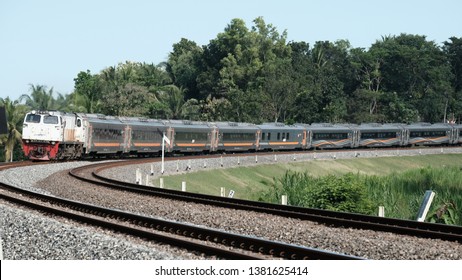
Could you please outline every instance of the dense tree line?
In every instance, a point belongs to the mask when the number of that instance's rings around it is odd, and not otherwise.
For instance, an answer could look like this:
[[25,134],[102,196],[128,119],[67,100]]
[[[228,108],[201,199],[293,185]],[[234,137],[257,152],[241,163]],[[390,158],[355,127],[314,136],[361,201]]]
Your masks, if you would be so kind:
[[[52,109],[123,116],[141,116],[153,118],[217,121],[306,123],[321,122],[411,122],[416,121],[437,122],[453,120],[460,122],[462,115],[462,38],[451,37],[440,46],[422,35],[403,34],[383,37],[371,45],[368,49],[352,47],[347,40],[317,42],[312,46],[305,42],[287,41],[287,33],[279,31],[259,17],[249,29],[242,19],[233,19],[222,32],[203,46],[184,38],[173,45],[167,61],[156,65],[143,62],[127,62],[108,67],[97,73],[82,70],[75,78],[75,90],[69,95],[54,94],[53,90],[41,85],[31,85],[29,94],[25,94],[18,101],[33,109]],[[0,100],[0,104],[11,102],[7,99]]]

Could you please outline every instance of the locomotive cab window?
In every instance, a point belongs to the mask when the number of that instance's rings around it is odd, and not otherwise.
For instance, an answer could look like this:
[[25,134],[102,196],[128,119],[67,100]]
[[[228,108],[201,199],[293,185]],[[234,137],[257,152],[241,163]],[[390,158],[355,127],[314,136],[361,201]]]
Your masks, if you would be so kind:
[[26,117],[26,118],[25,122],[32,123],[40,123],[41,117],[40,115],[32,114],[28,114]]
[[57,116],[53,116],[49,115],[48,116],[44,116],[43,123],[46,124],[58,124],[59,122],[59,120]]

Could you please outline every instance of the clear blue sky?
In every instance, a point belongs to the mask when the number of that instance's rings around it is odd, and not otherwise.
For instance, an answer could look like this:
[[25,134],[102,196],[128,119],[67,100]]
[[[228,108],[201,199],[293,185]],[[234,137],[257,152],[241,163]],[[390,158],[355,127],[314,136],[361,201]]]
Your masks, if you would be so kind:
[[267,0],[263,1],[249,0],[220,1],[216,0],[172,0],[168,1],[128,0],[0,0],[0,96],[16,99],[22,94],[29,94],[29,84],[45,85],[62,94],[68,94],[73,91],[74,79],[80,71],[90,70],[94,74],[105,68],[126,61],[144,62],[157,64],[166,60],[173,44],[184,38],[194,41],[200,45],[205,45],[226,27],[233,18],[242,18],[250,28],[254,19],[261,15],[267,24],[273,24],[280,33],[287,29],[289,41],[307,41],[312,45],[314,41],[348,39],[353,47],[367,48],[383,35],[398,35],[402,33],[425,35],[428,39],[440,44],[453,36],[462,38],[462,0],[390,0],[386,1],[362,0]]

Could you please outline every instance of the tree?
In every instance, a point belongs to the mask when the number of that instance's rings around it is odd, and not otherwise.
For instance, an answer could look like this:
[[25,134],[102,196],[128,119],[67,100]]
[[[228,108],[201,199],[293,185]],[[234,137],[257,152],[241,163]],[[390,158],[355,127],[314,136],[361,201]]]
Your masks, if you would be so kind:
[[53,96],[53,87],[47,91],[47,87],[43,85],[36,85],[30,84],[30,91],[31,91],[30,95],[24,94],[20,96],[19,101],[20,102],[24,100],[26,105],[33,109],[40,110],[51,110],[56,109],[56,101]]
[[369,50],[374,58],[382,61],[379,69],[382,77],[381,86],[383,91],[388,94],[396,92],[398,99],[402,101],[405,106],[409,110],[418,112],[418,120],[433,122],[442,121],[444,114],[446,101],[448,94],[451,90],[450,85],[450,81],[452,77],[449,65],[443,51],[432,41],[427,41],[425,36],[404,34],[398,36],[385,37],[373,44]]
[[157,94],[158,99],[161,103],[165,104],[166,114],[167,119],[178,119],[182,118],[184,106],[186,102],[185,97],[185,92],[183,88],[179,88],[174,85],[170,85],[163,87]]
[[147,88],[142,86],[137,85],[132,83],[127,83],[127,84],[119,86],[114,90],[103,95],[101,102],[106,105],[100,110],[104,114],[116,116],[147,116],[149,111],[149,104],[150,104],[156,101],[156,99],[154,95],[148,92]]
[[98,76],[91,74],[89,70],[85,72],[81,71],[74,80],[75,83],[74,88],[74,104],[81,103],[83,102],[86,112],[91,113],[95,113],[99,101],[101,97],[102,91],[102,87],[101,82]]
[[6,147],[4,148],[5,154],[5,162],[13,161],[13,154],[16,144],[21,143],[22,136],[20,130],[21,132],[25,113],[27,111],[27,107],[19,104],[19,100],[12,101],[8,97],[4,99],[0,97],[0,106],[4,106],[7,114],[7,119],[8,133],[4,137],[0,139],[2,144]]
[[374,56],[369,52],[364,51],[363,49],[358,48],[351,51],[351,64],[354,70],[354,77],[358,83],[358,87],[353,93],[348,103],[349,107],[349,116],[350,120],[356,123],[367,122],[384,122],[384,116],[379,109],[381,106],[380,101],[383,94],[381,90],[381,83],[383,78],[380,69],[382,62],[379,58]]
[[169,55],[166,69],[170,76],[173,82],[173,84],[180,88],[183,88],[186,94],[186,98],[199,98],[200,96],[197,86],[197,76],[199,75],[200,61],[203,51],[195,42],[182,38],[179,42],[173,45],[173,51]]
[[452,76],[451,83],[452,92],[446,92],[447,101],[446,99],[445,116],[451,114],[453,118],[460,120],[462,117],[462,51],[462,38],[451,37],[449,41],[445,41],[443,47],[443,51],[446,57],[450,64]]

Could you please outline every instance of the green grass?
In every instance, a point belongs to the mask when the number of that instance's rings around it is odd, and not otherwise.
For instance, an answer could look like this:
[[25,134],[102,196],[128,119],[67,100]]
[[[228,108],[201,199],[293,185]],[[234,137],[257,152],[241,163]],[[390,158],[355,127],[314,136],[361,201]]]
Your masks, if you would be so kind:
[[231,190],[235,191],[234,197],[245,199],[258,199],[262,191],[267,191],[273,182],[273,178],[279,178],[289,170],[297,172],[307,172],[313,176],[324,176],[329,174],[340,175],[348,173],[371,175],[386,175],[426,167],[448,167],[453,166],[458,167],[462,167],[462,155],[454,154],[456,155],[438,155],[399,157],[371,158],[362,158],[335,160],[317,160],[304,162],[288,163],[283,163],[268,165],[261,165],[250,167],[240,167],[234,168],[203,171],[180,175],[168,176],[164,178],[165,187],[180,190],[182,181],[187,181],[187,191],[192,192],[216,195],[220,195],[220,188],[224,187],[227,193]]

